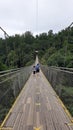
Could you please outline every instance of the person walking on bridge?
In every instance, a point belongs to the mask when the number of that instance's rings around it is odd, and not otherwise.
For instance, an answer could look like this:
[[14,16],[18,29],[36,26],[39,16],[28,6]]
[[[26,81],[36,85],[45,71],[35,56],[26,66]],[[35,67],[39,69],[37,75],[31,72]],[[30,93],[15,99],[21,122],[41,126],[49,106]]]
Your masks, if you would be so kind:
[[37,73],[36,72],[35,66],[33,66],[33,74]]
[[40,66],[38,62],[36,66],[35,65],[36,72],[37,74],[40,70]]

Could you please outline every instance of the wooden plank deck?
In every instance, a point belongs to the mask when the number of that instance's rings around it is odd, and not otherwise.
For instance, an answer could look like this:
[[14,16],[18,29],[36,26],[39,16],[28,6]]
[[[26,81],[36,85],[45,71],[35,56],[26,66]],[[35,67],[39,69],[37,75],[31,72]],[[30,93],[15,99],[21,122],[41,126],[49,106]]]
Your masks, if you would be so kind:
[[58,97],[53,89],[43,74],[41,70],[40,73],[33,75],[32,73],[28,81],[24,87],[17,100],[11,110],[9,116],[6,120],[2,125],[2,130],[73,130],[73,125],[69,117],[65,111],[58,98]]

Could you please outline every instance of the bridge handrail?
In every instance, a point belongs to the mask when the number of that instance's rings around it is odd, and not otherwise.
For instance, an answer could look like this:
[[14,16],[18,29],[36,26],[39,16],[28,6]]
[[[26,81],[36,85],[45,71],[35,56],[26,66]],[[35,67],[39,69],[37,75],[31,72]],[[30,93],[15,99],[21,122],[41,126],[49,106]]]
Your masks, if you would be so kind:
[[[8,112],[8,111],[11,107],[11,106],[18,95],[26,82],[32,71],[32,66],[27,66],[29,67],[24,67],[19,70],[18,70],[14,72],[10,72],[8,77],[7,74],[4,74],[5,78],[0,82],[0,122],[2,122],[2,121]],[[7,111],[5,112],[7,113],[3,113],[3,110]],[[10,75],[11,73],[11,77]]]
[[2,75],[9,72],[16,71],[22,68],[17,68],[15,69],[6,70],[4,71],[0,71],[0,75]]
[[58,69],[68,71],[73,72],[73,68],[69,68],[63,67],[51,66],[49,66],[49,67]]
[[20,67],[22,68],[14,69],[13,69],[9,71],[10,70],[6,71],[7,72],[1,75],[0,76],[0,84],[3,80],[4,82],[4,78],[5,80],[7,77],[7,79],[11,76],[17,73],[18,73],[25,68],[27,67]]
[[[49,81],[52,85],[52,86],[56,86],[54,85],[58,84],[56,85],[60,84],[73,87],[73,72],[72,70],[71,72],[72,68],[68,70],[68,68],[64,69],[66,68],[62,69],[64,68],[61,69],[61,67],[57,67],[44,65],[41,65],[41,68],[43,72]],[[70,71],[69,72],[69,70],[70,70]]]

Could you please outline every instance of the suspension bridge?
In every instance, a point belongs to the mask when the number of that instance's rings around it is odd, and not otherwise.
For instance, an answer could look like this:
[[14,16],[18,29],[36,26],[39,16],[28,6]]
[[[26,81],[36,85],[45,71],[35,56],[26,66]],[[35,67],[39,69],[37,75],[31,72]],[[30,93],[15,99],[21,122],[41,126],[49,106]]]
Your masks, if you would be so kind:
[[[4,119],[1,123],[0,128],[0,130],[73,130],[73,120],[70,114],[54,90],[51,85],[46,78],[42,71],[43,69],[40,70],[40,72],[33,75],[32,71],[32,67],[33,66],[19,69],[16,70],[16,69],[9,71],[0,73],[0,86],[3,86],[3,88],[0,93],[1,93],[3,89],[4,94],[0,95],[0,102],[3,102],[4,107],[7,107],[8,104],[9,106],[8,101],[10,104],[10,94],[12,95],[13,92],[15,102],[13,104],[9,111],[10,112],[7,112]],[[35,65],[38,61],[38,57],[37,56],[36,61]],[[70,69],[70,73],[73,74],[73,73]],[[30,76],[29,77],[29,78],[26,77]],[[7,90],[5,89],[8,88]],[[8,87],[9,85],[9,89]],[[7,95],[8,93],[8,97]]]

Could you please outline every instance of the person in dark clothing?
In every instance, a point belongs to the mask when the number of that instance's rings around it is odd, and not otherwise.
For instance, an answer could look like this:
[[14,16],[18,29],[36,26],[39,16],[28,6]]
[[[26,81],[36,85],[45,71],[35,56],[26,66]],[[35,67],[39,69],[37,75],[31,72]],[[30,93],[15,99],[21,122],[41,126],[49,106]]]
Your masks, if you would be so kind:
[[36,72],[37,74],[40,70],[40,66],[39,63],[35,66]]
[[33,74],[37,73],[36,72],[35,66],[33,66]]

